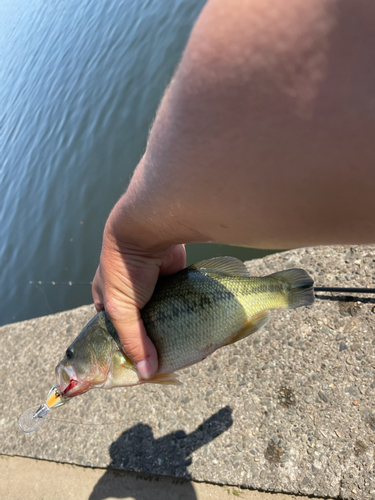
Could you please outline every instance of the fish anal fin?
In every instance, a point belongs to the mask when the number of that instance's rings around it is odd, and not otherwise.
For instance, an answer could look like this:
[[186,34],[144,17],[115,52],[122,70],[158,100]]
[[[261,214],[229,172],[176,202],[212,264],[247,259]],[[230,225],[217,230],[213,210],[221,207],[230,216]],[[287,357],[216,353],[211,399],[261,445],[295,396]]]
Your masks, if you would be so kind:
[[259,313],[252,317],[246,325],[233,337],[230,340],[226,345],[229,345],[243,339],[252,334],[261,328],[266,325],[269,320],[271,315],[269,311],[264,311]]
[[151,379],[144,380],[144,379],[140,380],[140,383],[149,383],[165,385],[173,385],[178,386],[183,384],[178,380],[176,373],[170,373],[157,374]]

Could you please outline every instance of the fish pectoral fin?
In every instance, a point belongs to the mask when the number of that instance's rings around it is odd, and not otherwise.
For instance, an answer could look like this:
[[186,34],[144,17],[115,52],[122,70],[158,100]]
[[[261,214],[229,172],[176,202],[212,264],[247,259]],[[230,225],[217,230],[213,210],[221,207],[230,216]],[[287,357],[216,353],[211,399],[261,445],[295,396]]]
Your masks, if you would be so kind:
[[270,311],[267,311],[256,314],[258,315],[253,316],[243,329],[242,329],[225,345],[229,345],[243,339],[252,334],[267,324],[271,316]]
[[151,379],[145,380],[141,380],[141,382],[146,383],[150,383],[166,385],[173,385],[178,386],[183,384],[178,380],[176,373],[170,373],[157,374]]

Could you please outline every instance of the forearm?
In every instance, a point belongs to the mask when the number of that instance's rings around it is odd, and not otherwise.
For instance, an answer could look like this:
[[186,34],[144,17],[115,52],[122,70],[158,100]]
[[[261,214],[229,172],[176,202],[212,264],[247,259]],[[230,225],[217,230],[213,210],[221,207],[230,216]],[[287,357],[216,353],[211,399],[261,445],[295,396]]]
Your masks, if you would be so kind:
[[[209,1],[193,32],[177,73],[163,99],[150,135],[145,156],[137,169],[127,192],[117,205],[110,219],[138,244],[157,248],[180,242],[207,241],[266,248],[282,248],[314,244],[374,242],[373,211],[375,207],[373,191],[374,171],[374,134],[375,70],[368,64],[375,41],[374,10],[370,2],[345,6],[342,2],[322,0],[297,0],[283,4],[277,0],[239,1],[235,9],[227,1]],[[362,38],[351,39],[352,30],[361,30]]]

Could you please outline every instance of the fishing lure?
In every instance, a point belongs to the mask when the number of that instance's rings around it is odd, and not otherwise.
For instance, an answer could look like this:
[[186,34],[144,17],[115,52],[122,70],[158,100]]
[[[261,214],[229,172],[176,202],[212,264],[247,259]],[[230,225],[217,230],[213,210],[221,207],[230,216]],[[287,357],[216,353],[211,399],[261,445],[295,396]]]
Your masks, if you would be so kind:
[[46,402],[34,407],[28,409],[19,416],[18,423],[23,432],[28,433],[36,431],[45,421],[50,413],[51,409],[54,409],[67,403],[70,398],[66,398],[61,391],[60,392],[55,384],[50,390],[46,398]]

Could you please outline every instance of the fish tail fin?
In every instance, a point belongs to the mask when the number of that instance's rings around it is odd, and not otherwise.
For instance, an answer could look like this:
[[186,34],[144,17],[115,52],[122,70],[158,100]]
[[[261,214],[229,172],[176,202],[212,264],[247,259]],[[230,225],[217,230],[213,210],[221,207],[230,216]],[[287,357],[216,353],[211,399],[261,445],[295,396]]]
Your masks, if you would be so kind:
[[290,269],[271,274],[269,277],[275,279],[280,283],[282,290],[286,293],[288,305],[287,308],[295,308],[303,306],[308,306],[313,304],[315,300],[314,293],[314,281],[304,269]]

